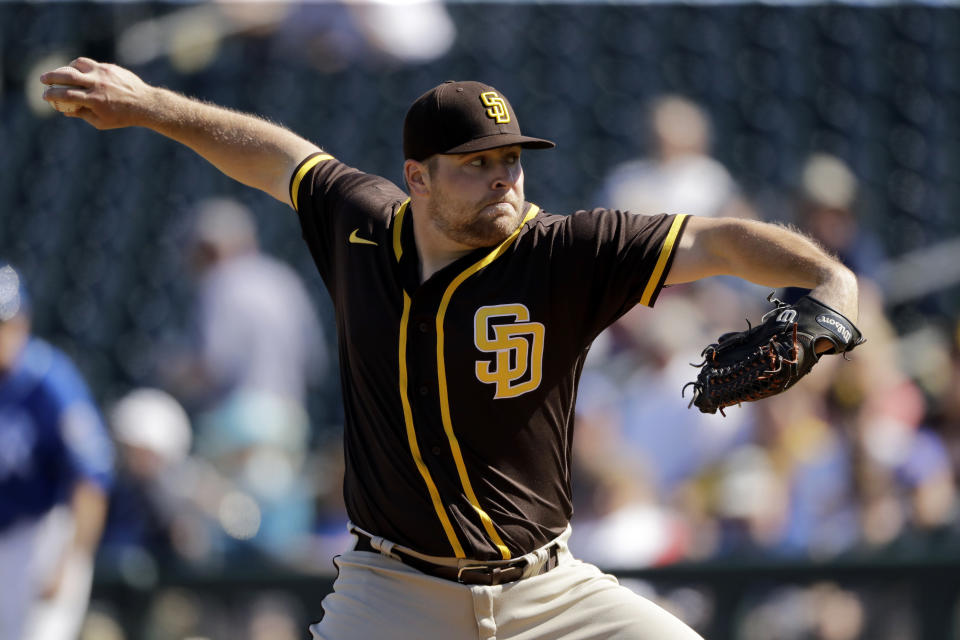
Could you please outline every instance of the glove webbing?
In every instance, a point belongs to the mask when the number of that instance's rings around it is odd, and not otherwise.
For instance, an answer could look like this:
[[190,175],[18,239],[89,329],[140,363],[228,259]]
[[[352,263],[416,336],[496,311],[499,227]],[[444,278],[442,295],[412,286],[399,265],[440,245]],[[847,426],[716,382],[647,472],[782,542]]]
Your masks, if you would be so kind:
[[[725,418],[724,407],[764,398],[779,392],[788,385],[792,377],[792,372],[786,365],[798,363],[797,323],[793,323],[790,327],[770,338],[767,344],[759,346],[743,360],[717,369],[710,379],[710,400]],[[719,345],[715,342],[704,349],[705,362],[716,363]],[[688,407],[692,407],[700,394],[704,393],[704,385],[696,381],[687,384],[684,388],[693,384],[694,392]],[[789,338],[783,334],[789,331]]]

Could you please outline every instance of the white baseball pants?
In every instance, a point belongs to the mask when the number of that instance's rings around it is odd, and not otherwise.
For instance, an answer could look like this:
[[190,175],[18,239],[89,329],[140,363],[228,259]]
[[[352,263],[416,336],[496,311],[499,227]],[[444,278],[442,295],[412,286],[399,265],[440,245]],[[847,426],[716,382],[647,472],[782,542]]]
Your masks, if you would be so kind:
[[491,640],[701,640],[700,636],[673,615],[618,583],[615,577],[603,573],[596,567],[573,558],[567,546],[570,529],[559,540],[558,566],[546,573],[498,586],[470,586],[426,575],[398,561],[378,553],[350,551],[334,559],[339,571],[332,593],[323,600],[324,619],[310,627],[314,640]]

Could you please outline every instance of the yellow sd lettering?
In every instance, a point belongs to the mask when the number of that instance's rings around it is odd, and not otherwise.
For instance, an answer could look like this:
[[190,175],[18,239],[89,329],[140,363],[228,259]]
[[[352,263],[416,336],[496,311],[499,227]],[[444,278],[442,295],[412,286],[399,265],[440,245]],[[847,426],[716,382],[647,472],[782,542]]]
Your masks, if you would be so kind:
[[510,116],[505,101],[495,92],[489,91],[481,94],[480,97],[484,105],[488,107],[486,111],[487,116],[494,120],[499,124],[505,124],[510,122]]
[[[524,304],[511,304],[481,307],[475,314],[475,344],[482,352],[495,354],[494,362],[476,361],[476,376],[481,382],[496,385],[495,399],[515,397],[536,389],[541,384],[545,326],[538,322],[531,322],[529,311]],[[513,322],[491,323],[491,318],[512,318]]]

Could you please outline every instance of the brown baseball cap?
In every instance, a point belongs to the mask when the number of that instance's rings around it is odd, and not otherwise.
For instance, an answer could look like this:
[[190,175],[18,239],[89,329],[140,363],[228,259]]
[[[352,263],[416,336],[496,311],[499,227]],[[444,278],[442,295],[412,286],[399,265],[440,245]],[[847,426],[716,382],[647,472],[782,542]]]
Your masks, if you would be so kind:
[[520,145],[525,148],[542,149],[555,147],[555,143],[548,140],[522,135],[515,113],[506,98],[493,87],[474,81],[447,81],[423,94],[410,107],[405,118],[403,132],[403,149],[405,158],[421,161],[435,154],[467,153],[511,145]]

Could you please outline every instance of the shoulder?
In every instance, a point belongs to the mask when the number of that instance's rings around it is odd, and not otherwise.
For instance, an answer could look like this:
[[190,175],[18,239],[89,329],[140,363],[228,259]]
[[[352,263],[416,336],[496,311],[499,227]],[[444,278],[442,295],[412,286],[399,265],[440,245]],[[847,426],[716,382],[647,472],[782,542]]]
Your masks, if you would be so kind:
[[45,341],[32,336],[25,346],[21,355],[14,373],[14,378],[18,385],[33,387],[44,383],[52,378],[54,373],[65,366],[69,366],[69,362],[64,354]]
[[634,213],[616,209],[595,208],[580,210],[563,215],[540,212],[531,222],[531,227],[539,228],[543,232],[562,232],[574,239],[586,239],[612,237],[624,234],[635,235],[650,227],[654,227],[673,217],[666,214],[648,215]]
[[77,403],[94,406],[89,390],[78,369],[69,357],[57,348],[39,338],[31,338],[25,347],[16,368],[0,388],[0,404],[26,406],[31,411],[52,417],[58,416],[68,407]]
[[77,463],[79,472],[106,487],[109,483],[110,470],[113,462],[113,448],[100,412],[81,373],[75,364],[64,352],[53,346],[40,341],[42,347],[48,351],[50,367],[45,378],[45,402],[56,417],[58,433],[68,453]]
[[26,365],[31,374],[37,382],[47,389],[50,394],[65,403],[73,402],[79,399],[88,400],[89,394],[87,386],[76,364],[62,351],[56,347],[40,339],[32,339],[29,345],[28,361]]
[[305,208],[306,202],[320,200],[330,203],[339,200],[349,200],[356,205],[381,207],[385,202],[392,202],[405,199],[406,195],[396,184],[378,175],[367,173],[342,162],[330,154],[318,153],[307,158],[294,171],[290,184],[291,200],[296,210],[300,211]]

